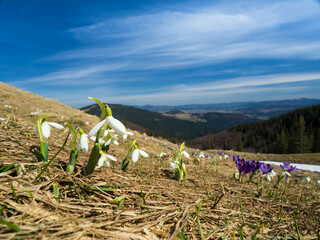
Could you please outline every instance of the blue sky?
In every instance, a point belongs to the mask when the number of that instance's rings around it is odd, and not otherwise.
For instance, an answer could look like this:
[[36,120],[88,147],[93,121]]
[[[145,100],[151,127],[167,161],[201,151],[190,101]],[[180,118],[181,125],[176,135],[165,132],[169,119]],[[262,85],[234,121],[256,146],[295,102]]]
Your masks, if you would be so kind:
[[115,1],[62,1],[36,0],[30,1],[0,0],[0,80],[13,86],[78,107],[93,103],[87,97],[92,96],[109,103],[120,103],[130,105],[174,105],[200,103],[210,103],[290,99],[295,98],[320,98],[320,2],[311,0],[265,1],[254,0],[250,1],[168,1],[119,0]]

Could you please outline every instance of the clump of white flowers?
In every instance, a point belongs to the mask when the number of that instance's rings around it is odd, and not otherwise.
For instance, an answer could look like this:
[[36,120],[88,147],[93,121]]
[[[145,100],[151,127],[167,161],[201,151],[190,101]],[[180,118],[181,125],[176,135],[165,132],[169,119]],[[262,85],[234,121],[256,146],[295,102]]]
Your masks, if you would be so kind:
[[183,142],[180,147],[180,149],[179,151],[175,153],[175,157],[174,162],[170,163],[171,167],[171,169],[175,171],[175,176],[176,178],[179,182],[187,180],[186,179],[186,167],[184,163],[183,162],[182,156],[189,158],[189,154],[185,151],[184,150],[185,143]]
[[36,157],[39,161],[43,161],[47,162],[48,160],[48,142],[44,142],[44,138],[49,138],[51,134],[51,127],[54,127],[58,129],[62,129],[65,127],[55,122],[47,122],[46,119],[47,115],[39,117],[39,118],[37,122],[37,132],[39,137],[40,143],[40,151],[36,148],[34,149],[34,153]]
[[[77,126],[75,128],[66,122],[65,124],[73,135],[73,139],[68,163],[66,171],[71,174],[74,172],[76,160],[81,150],[86,155],[89,151],[89,139],[94,140],[94,145],[91,151],[84,173],[86,175],[91,175],[95,168],[99,168],[103,166],[110,167],[110,160],[117,161],[116,158],[108,153],[109,149],[111,145],[119,145],[118,136],[121,134],[124,140],[133,135],[133,133],[126,130],[125,126],[117,119],[112,116],[111,108],[107,105],[105,105],[97,99],[89,97],[91,99],[95,101],[100,107],[101,111],[100,122],[97,124],[89,131],[88,135],[84,133],[83,129],[82,129]],[[44,142],[44,138],[49,138],[51,134],[51,127],[62,129],[65,127],[57,123],[49,122],[46,119],[47,115],[39,117],[37,124],[37,131],[40,141],[40,149],[34,149],[34,153],[39,161],[48,161],[48,142]],[[139,156],[148,157],[148,154],[139,148],[134,140],[129,149],[128,153],[121,166],[121,170],[126,170],[132,162],[134,163],[138,161]],[[70,134],[69,133],[62,148],[54,156],[48,163],[48,166],[57,155],[64,147]],[[80,134],[80,139],[77,145],[78,135],[78,130]],[[43,171],[37,176],[38,179],[40,177]],[[39,113],[33,111],[32,115]]]
[[138,149],[138,145],[137,145],[135,140],[134,139],[129,149],[126,157],[123,161],[120,167],[120,170],[126,171],[133,161],[133,163],[136,163],[138,160],[139,156],[145,157],[149,157],[149,156],[145,151]]

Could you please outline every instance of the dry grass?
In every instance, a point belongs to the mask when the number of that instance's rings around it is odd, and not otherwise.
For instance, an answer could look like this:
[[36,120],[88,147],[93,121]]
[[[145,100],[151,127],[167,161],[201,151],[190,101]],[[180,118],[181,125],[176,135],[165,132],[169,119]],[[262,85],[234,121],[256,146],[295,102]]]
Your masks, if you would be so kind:
[[[72,125],[80,125],[87,131],[92,127],[84,122],[96,123],[98,118],[70,108],[54,101],[21,91],[0,83],[0,98],[6,101],[0,105],[0,116],[7,119],[0,128],[0,165],[19,164],[24,172],[19,175],[15,167],[0,174],[0,201],[2,208],[2,218],[19,227],[21,231],[15,232],[2,223],[0,227],[0,238],[5,239],[178,239],[178,233],[188,239],[201,239],[200,223],[204,239],[233,239],[233,233],[236,239],[241,239],[239,230],[244,223],[243,232],[245,239],[255,234],[259,239],[298,239],[297,226],[303,239],[319,239],[320,213],[320,185],[314,182],[310,183],[303,182],[302,178],[307,172],[298,171],[288,185],[283,182],[275,189],[267,183],[257,185],[259,178],[255,178],[252,184],[247,177],[243,183],[231,178],[236,170],[231,159],[216,161],[213,166],[211,158],[198,162],[193,158],[186,161],[188,177],[187,182],[179,184],[174,178],[169,165],[178,146],[161,139],[150,138],[135,132],[135,137],[140,147],[151,155],[148,159],[141,159],[126,172],[119,171],[119,166],[126,153],[131,141],[121,141],[118,148],[112,147],[109,153],[119,160],[110,168],[97,169],[91,177],[81,175],[88,156],[81,154],[78,160],[75,173],[71,176],[64,171],[68,159],[70,148],[69,143],[37,182],[35,178],[40,171],[44,163],[37,163],[30,149],[38,145],[38,139],[34,134],[37,117],[30,117],[29,113],[39,108],[46,111],[51,120],[60,122],[73,120]],[[49,157],[53,155],[62,144],[67,132],[54,130],[49,140]],[[156,155],[163,150],[169,155],[165,158],[159,160]],[[54,183],[59,189],[59,195],[55,196],[53,189]],[[197,222],[196,206],[202,205]],[[14,110],[2,107],[5,104],[12,105]],[[312,180],[319,179],[319,175],[313,174]],[[262,185],[263,190],[260,196],[257,191]],[[123,196],[123,202],[113,200]],[[186,149],[190,153],[195,153],[195,149]]]

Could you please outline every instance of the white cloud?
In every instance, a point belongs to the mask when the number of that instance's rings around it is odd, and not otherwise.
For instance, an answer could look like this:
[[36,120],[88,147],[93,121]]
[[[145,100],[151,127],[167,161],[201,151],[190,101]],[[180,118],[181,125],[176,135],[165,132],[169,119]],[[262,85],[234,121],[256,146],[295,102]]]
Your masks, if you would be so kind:
[[[145,104],[164,105],[172,105],[196,103],[210,103],[238,101],[274,99],[276,93],[278,99],[305,97],[302,92],[312,89],[316,92],[320,90],[320,73],[314,73],[312,74],[278,74],[259,76],[254,76],[246,78],[235,78],[210,82],[201,84],[197,83],[182,85],[167,86],[151,91],[146,89],[136,92],[135,89],[107,88],[95,87],[78,92],[68,94],[64,91],[58,99],[70,105],[77,106],[82,106],[90,104],[90,101],[85,98],[88,94],[96,97],[105,102],[114,103],[120,103],[130,105],[141,105]],[[318,86],[310,83],[313,81],[318,81]],[[318,98],[318,94],[308,96]],[[60,95],[56,93],[52,93],[54,97]]]

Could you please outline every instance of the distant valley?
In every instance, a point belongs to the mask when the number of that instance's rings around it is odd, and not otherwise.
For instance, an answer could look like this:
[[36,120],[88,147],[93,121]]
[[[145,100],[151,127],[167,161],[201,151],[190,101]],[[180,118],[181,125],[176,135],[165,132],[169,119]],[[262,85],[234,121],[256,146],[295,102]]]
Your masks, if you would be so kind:
[[[248,151],[287,153],[293,152],[296,146],[294,142],[297,137],[292,131],[298,128],[298,119],[301,114],[306,120],[307,136],[312,138],[308,151],[312,151],[318,149],[315,141],[320,133],[317,135],[313,134],[312,127],[320,116],[313,112],[314,120],[309,120],[309,109],[314,107],[308,107],[291,115],[291,111],[308,106],[314,106],[320,103],[320,99],[295,99],[291,100],[255,102],[211,104],[176,106],[142,106],[150,110],[117,104],[109,104],[115,117],[124,122],[127,127],[131,129],[146,133],[151,136],[162,137],[174,142],[187,141],[188,145],[196,148],[209,149],[213,148],[236,149],[241,150],[242,148]],[[96,105],[91,105],[80,109],[90,114],[96,115],[100,116],[100,108]],[[279,144],[284,144],[286,147],[279,147]],[[243,146],[239,146],[241,140]],[[289,129],[285,128],[290,125]]]
[[155,112],[159,112],[163,113],[175,110],[191,113],[221,112],[222,113],[235,113],[245,115],[254,118],[263,120],[278,116],[284,113],[303,107],[320,104],[320,99],[312,99],[303,98],[299,99],[282,100],[274,101],[250,102],[236,102],[228,103],[206,104],[178,105],[180,106],[154,106],[150,105],[138,106],[134,106],[134,107],[143,109]]
[[[179,111],[170,111],[167,113],[160,113],[118,104],[108,104],[112,109],[114,116],[125,123],[127,127],[141,132],[145,132],[149,135],[156,136],[160,136],[168,139],[172,141],[189,140],[198,137],[213,133],[216,133],[229,128],[229,127],[243,123],[254,122],[258,121],[258,119],[240,114],[232,113],[219,113],[215,112],[201,113],[196,113],[192,114]],[[100,116],[100,108],[95,104],[80,109],[90,114]]]

